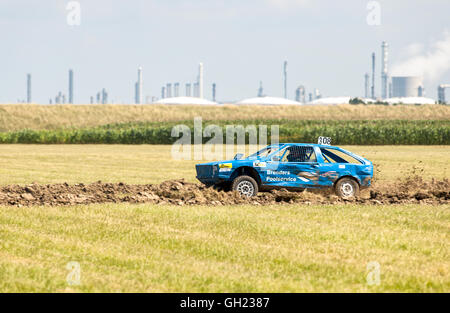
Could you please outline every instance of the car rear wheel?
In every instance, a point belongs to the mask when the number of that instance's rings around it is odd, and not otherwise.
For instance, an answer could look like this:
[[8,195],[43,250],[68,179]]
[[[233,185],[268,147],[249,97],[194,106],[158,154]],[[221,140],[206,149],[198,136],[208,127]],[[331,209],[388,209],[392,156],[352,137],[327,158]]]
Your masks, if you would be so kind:
[[258,190],[258,185],[252,177],[244,175],[243,176],[239,176],[235,179],[234,180],[232,186],[232,190],[238,191],[241,195],[249,197],[255,196],[257,194]]
[[335,191],[338,196],[344,199],[355,197],[359,196],[359,184],[353,179],[348,177],[344,177],[337,182],[335,186]]

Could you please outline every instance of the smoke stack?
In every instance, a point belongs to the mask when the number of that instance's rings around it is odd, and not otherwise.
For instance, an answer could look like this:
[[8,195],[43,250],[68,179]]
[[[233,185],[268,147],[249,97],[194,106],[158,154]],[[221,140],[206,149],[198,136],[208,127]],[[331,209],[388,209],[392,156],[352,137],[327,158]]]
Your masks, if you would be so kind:
[[260,86],[258,90],[258,97],[263,97],[263,85],[261,80],[260,82]]
[[73,71],[71,68],[69,71],[69,88],[68,97],[69,95],[68,102],[71,104],[73,104]]
[[177,82],[178,83],[174,83],[174,97],[179,97],[179,83]]
[[365,81],[364,85],[365,89],[365,98],[369,98],[369,90],[370,88],[369,75],[367,72],[364,77],[365,77]]
[[32,100],[31,95],[31,74],[27,74],[27,103],[31,103]]
[[137,82],[135,82],[135,104],[139,104],[139,83]]
[[196,97],[200,97],[199,84],[198,82],[195,82],[193,86],[193,96]]
[[216,85],[214,82],[212,85],[212,96],[214,103],[216,100]]
[[186,83],[185,87],[186,89],[186,95],[187,97],[191,97],[191,83]]
[[171,98],[172,96],[172,85],[171,83],[167,83],[166,86],[166,96],[167,98]]
[[287,61],[284,61],[284,68],[283,72],[284,86],[284,98],[288,99],[287,98]]
[[137,99],[136,103],[138,104],[142,104],[143,102],[143,78],[142,67],[139,67],[138,70],[137,91]]
[[418,97],[424,97],[425,91],[423,86],[419,86],[418,89]]
[[385,99],[388,97],[388,45],[384,40],[382,43],[382,62],[381,83],[381,88],[382,98]]
[[372,53],[372,79],[371,94],[371,98],[374,99],[375,99],[375,53]]

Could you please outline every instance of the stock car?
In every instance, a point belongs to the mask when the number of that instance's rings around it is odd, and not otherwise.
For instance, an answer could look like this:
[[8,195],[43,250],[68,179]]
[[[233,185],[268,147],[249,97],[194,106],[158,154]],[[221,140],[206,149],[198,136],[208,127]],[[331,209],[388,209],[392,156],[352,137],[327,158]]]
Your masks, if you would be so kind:
[[371,161],[338,147],[325,144],[284,143],[275,145],[270,145],[244,159],[242,154],[237,154],[233,160],[204,163],[196,165],[197,179],[207,186],[213,186],[226,190],[236,190],[242,195],[250,197],[255,195],[260,191],[276,188],[296,189],[300,190],[318,188],[333,188],[338,196],[342,198],[349,198],[358,196],[360,189],[369,187],[373,176],[373,165]]

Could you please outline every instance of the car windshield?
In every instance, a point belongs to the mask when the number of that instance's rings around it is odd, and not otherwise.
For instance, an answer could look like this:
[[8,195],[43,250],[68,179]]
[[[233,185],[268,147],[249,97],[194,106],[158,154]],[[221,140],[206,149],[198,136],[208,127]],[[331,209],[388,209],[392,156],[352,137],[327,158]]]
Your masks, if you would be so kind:
[[250,159],[255,158],[260,158],[269,156],[269,155],[278,150],[281,146],[279,145],[270,145],[247,157]]

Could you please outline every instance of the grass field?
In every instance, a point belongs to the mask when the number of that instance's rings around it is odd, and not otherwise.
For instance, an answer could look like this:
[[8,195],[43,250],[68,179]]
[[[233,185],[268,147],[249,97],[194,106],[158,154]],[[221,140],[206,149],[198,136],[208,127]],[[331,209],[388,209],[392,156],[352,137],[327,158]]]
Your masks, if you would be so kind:
[[19,105],[0,105],[0,131],[6,131],[26,129],[46,129],[79,128],[97,126],[113,123],[136,122],[166,122],[193,120],[194,117],[201,117],[206,121],[237,120],[249,119],[253,120],[274,119],[301,120],[450,120],[450,106],[440,105],[428,105],[424,106],[402,105],[393,106],[371,105],[301,106],[238,106],[234,105],[212,106],[179,106],[157,105],[40,105],[17,104]]
[[[106,182],[147,183],[159,183],[165,180],[184,178],[188,181],[195,182],[195,164],[203,161],[172,160],[171,155],[171,146],[165,145],[0,145],[0,185],[13,184],[26,184],[34,182],[43,183],[59,183],[63,182],[74,183],[88,183],[100,180]],[[411,176],[415,168],[415,173],[427,179],[435,178],[440,179],[450,177],[450,146],[343,146],[348,150],[367,158],[375,164],[375,176],[378,181],[393,181],[399,178]]]
[[[147,205],[116,205],[107,204],[75,207],[0,207],[0,292],[132,292],[331,292],[373,292],[450,292],[450,264],[448,251],[450,220],[449,207],[413,206],[291,206],[180,207]],[[367,285],[368,262],[378,262],[380,266],[380,285]],[[67,278],[78,282],[66,267],[68,262],[78,262],[80,267],[80,285],[68,286]]]
[[[0,207],[0,292],[98,292],[102,291],[171,292],[287,292],[295,291],[384,292],[450,292],[450,263],[448,243],[450,238],[450,207],[446,205],[433,206],[421,205],[345,205],[219,206],[212,207],[200,206],[179,207],[167,205],[98,204],[66,207]],[[158,183],[165,180],[183,178],[195,182],[194,161],[175,161],[171,159],[170,146],[132,145],[0,145],[0,184],[54,183],[58,182],[87,183],[95,181],[137,183]],[[425,178],[449,178],[450,150],[449,146],[350,146],[345,148],[369,158],[376,164],[376,178],[379,182],[395,180],[416,173]],[[66,267],[72,260],[81,266],[80,285],[70,286],[66,280],[70,272]],[[368,262],[378,262],[380,266],[380,285],[367,285]]]

